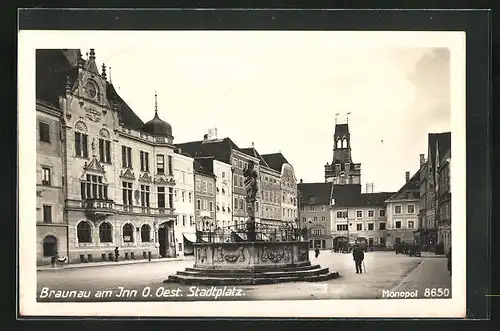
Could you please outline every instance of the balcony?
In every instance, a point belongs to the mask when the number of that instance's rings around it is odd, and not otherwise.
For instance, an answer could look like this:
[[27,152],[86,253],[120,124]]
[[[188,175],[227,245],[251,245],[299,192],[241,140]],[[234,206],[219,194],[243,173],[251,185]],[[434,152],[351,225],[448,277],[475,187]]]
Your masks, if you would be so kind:
[[66,208],[69,210],[82,210],[88,213],[95,214],[108,215],[118,213],[124,213],[148,215],[173,215],[175,211],[175,208],[166,207],[164,208],[156,208],[150,207],[115,204],[112,200],[92,199],[86,200],[66,200]]

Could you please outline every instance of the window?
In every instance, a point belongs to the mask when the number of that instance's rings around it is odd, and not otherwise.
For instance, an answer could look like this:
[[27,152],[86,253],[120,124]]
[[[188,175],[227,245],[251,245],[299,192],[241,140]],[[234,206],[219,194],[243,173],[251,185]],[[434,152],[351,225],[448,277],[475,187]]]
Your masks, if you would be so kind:
[[172,175],[173,174],[173,170],[172,157],[171,155],[168,155],[168,161],[169,175]]
[[123,238],[124,242],[134,242],[134,237],[133,239],[134,231],[134,226],[129,223],[128,223],[123,226]]
[[243,163],[240,159],[239,164],[239,168],[242,169],[243,169]]
[[304,205],[301,205],[300,207],[300,211],[305,211],[305,209]]
[[336,217],[339,218],[343,218],[343,214],[344,216],[343,212],[339,211],[336,213]]
[[202,202],[203,200],[203,210],[207,210],[208,209],[207,206],[208,208],[207,200],[203,199]]
[[103,222],[99,227],[99,236],[100,242],[112,242],[112,228],[110,224],[106,222]]
[[201,191],[201,184],[200,180],[196,180],[196,191],[199,191],[197,192]]
[[132,183],[130,182],[123,182],[122,185],[122,194],[123,204],[126,205],[132,206],[133,205],[132,192]]
[[174,197],[175,201],[178,201],[178,191],[176,188],[174,191]]
[[88,243],[92,242],[91,227],[89,223],[85,221],[83,221],[78,224],[77,229],[77,234],[78,242],[81,243]]
[[394,209],[394,213],[397,214],[401,214],[401,211],[402,207],[400,206],[395,206]]
[[374,210],[369,210],[368,213],[368,217],[373,218],[374,216]]
[[348,231],[348,225],[346,224],[337,224],[337,231]]
[[302,222],[305,223],[306,223],[306,217],[302,217]]
[[400,227],[401,229],[401,221],[396,221],[395,224],[395,228],[399,229]]
[[226,172],[222,171],[222,176],[223,180],[225,177],[225,173]]
[[157,190],[157,194],[158,208],[165,208],[165,199],[166,201],[165,192],[165,187],[158,187]]
[[183,191],[182,190],[181,195],[182,202],[185,202],[185,191]]
[[202,192],[206,193],[207,191],[207,183],[206,181],[202,181]]
[[407,213],[410,214],[414,214],[415,212],[415,205],[411,204],[407,206]]
[[192,203],[192,194],[190,191],[188,194],[188,202],[191,203]]
[[[321,208],[322,211],[325,211],[326,210],[326,206],[322,205]],[[294,206],[295,204],[295,199],[294,201]]]
[[258,202],[255,202],[255,211],[258,212],[259,210],[259,206]]
[[125,168],[132,168],[132,150],[130,147],[122,146],[122,167]]
[[186,222],[187,218],[186,215],[182,215],[182,225],[185,226],[186,226]]
[[234,174],[233,177],[234,186],[237,187],[238,187],[238,178],[236,174]]
[[244,203],[242,199],[240,199],[240,209],[243,210],[244,210]]
[[213,209],[213,203],[211,200],[209,203],[209,211],[211,211],[212,213]]
[[107,163],[111,163],[111,150],[110,141],[100,138],[99,139],[99,158],[100,162]]
[[50,128],[49,124],[43,122],[39,122],[39,137],[40,141],[50,143]]
[[322,216],[321,220],[323,221],[321,222],[326,222],[326,217],[324,216]]
[[240,176],[239,179],[239,185],[240,187],[244,187],[244,183],[243,176]]
[[51,206],[47,205],[43,205],[43,222],[46,223],[52,223],[52,213]]
[[160,174],[164,174],[165,172],[165,163],[164,155],[157,155],[157,173]]
[[368,223],[368,229],[369,231],[373,231],[374,229],[374,223]]
[[356,225],[356,229],[357,231],[361,231],[362,229],[362,223],[357,223]]
[[314,222],[317,222],[318,218],[319,217],[314,216],[313,219]]
[[141,197],[141,206],[144,207],[150,207],[150,186],[148,185],[141,185],[141,193],[140,191]]
[[385,209],[381,209],[379,212],[379,216],[381,217],[385,217],[385,211],[386,213]]
[[151,229],[149,225],[145,224],[141,226],[141,240],[143,243],[150,242],[151,240]]
[[75,132],[75,155],[79,157],[88,158],[88,137],[85,133]]
[[234,208],[237,209],[238,207],[238,198],[234,198]]
[[310,206],[310,211],[315,211],[315,206],[313,205]]
[[43,256],[46,257],[50,257],[54,256],[57,251],[57,240],[54,236],[48,235],[50,236],[46,236],[43,240]]
[[149,154],[148,152],[140,151],[140,163],[141,171],[148,172],[149,172]]
[[190,226],[193,226],[194,225],[194,221],[193,216],[189,216],[190,222],[189,221]]
[[197,199],[197,209],[200,210],[201,208],[201,200],[199,199]]
[[179,247],[178,250],[181,251],[182,251],[182,243],[179,243],[178,246]]
[[86,174],[86,180],[81,182],[81,196],[82,200],[91,199],[103,199],[108,200],[108,185],[103,183],[103,177],[98,175],[94,175]]
[[386,223],[382,223],[384,222],[380,223],[379,224],[379,229],[381,230],[385,230],[386,228]]
[[380,239],[379,237],[379,244],[381,245],[385,245],[385,238],[381,237]]
[[356,217],[358,218],[362,218],[362,212],[363,211],[359,210],[357,211],[356,212]]
[[225,190],[226,189],[222,188],[222,194],[225,194]]
[[44,167],[42,167],[42,185],[45,185],[50,186],[51,184],[51,172],[50,168]]
[[412,229],[413,227],[414,229],[414,221],[408,221],[408,228]]
[[208,183],[208,191],[209,193],[213,193],[213,184],[212,183]]
[[312,235],[316,235],[316,236],[324,234],[323,233],[323,229],[312,229],[311,231]]

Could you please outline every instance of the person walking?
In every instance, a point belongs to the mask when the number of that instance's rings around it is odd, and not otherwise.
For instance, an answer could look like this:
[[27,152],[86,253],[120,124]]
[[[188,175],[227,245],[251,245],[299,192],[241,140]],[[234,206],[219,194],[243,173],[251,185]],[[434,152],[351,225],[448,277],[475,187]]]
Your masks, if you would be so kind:
[[53,268],[57,265],[59,256],[57,251],[56,250],[51,258],[51,264]]
[[117,246],[114,251],[115,257],[115,262],[118,262],[119,253],[119,249]]
[[319,247],[316,247],[315,252],[315,258],[319,258],[318,257],[320,253]]
[[364,259],[364,253],[363,249],[360,248],[358,244],[357,243],[354,247],[353,252],[353,259],[355,262],[356,272],[357,274],[362,273],[362,263]]
[[452,262],[451,258],[452,260],[451,251],[451,246],[447,254],[447,268],[450,274],[451,277],[452,274]]

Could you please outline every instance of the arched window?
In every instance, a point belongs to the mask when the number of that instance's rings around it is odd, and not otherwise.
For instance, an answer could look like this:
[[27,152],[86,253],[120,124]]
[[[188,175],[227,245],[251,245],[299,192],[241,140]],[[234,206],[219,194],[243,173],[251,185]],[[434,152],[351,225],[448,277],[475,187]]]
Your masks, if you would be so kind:
[[105,222],[106,223],[102,223],[99,227],[99,234],[100,242],[112,242],[112,227],[109,223]]
[[43,239],[43,256],[45,257],[49,257],[54,256],[54,255],[57,251],[57,238],[51,235],[47,236]]
[[134,242],[133,234],[134,232],[134,227],[130,224],[128,223],[123,226],[123,236],[124,242]]
[[149,225],[145,224],[141,226],[141,240],[143,243],[152,241],[151,240],[151,236],[150,233],[151,229]]
[[342,144],[342,148],[347,148],[348,147],[347,144],[347,139],[345,138],[343,138]]
[[342,148],[342,144],[341,146],[342,143],[340,138],[339,140],[338,138],[336,146],[338,148]]
[[88,222],[84,221],[83,221],[78,224],[77,229],[77,234],[78,242],[83,243],[88,243],[92,242],[91,226]]

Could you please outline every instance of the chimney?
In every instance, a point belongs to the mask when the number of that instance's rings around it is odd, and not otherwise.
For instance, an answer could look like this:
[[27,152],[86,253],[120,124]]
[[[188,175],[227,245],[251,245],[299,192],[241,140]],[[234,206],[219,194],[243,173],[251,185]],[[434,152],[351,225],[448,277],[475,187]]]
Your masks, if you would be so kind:
[[252,149],[254,146],[254,142],[251,143]]
[[204,134],[203,141],[207,141],[208,139],[208,134]]
[[410,172],[408,171],[406,171],[405,176],[406,181],[407,183],[410,179]]
[[300,183],[302,184],[303,183],[303,179],[300,179]]
[[420,154],[420,166],[422,166],[425,162],[425,154]]

